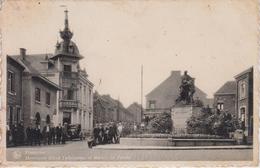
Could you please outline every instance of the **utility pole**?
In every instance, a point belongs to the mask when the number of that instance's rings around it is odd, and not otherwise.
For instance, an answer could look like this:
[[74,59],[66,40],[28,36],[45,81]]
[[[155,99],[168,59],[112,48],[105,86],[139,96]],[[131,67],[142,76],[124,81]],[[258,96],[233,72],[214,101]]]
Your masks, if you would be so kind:
[[143,121],[143,115],[144,117],[143,112],[143,65],[141,65],[141,121]]

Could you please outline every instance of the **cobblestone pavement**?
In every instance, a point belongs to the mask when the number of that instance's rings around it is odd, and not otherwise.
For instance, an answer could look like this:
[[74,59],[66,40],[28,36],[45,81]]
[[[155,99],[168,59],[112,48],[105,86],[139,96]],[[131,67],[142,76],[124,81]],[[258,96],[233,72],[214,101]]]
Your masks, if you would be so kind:
[[221,149],[199,150],[193,150],[195,149],[187,150],[122,150],[118,149],[114,150],[93,148],[89,149],[86,141],[74,141],[68,143],[64,145],[55,145],[35,147],[22,147],[8,148],[6,152],[7,157],[7,161],[116,161],[114,160],[123,161],[236,161],[241,160],[248,161],[252,160],[253,154],[253,149]]

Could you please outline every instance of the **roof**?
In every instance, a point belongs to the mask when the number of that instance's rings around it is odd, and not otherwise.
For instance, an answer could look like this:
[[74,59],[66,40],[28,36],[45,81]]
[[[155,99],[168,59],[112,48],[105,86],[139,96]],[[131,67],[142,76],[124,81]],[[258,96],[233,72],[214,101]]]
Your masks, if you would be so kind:
[[238,78],[243,75],[247,73],[252,73],[253,71],[253,67],[251,67],[238,74],[233,78]]
[[64,56],[76,58],[81,59],[84,57],[81,55],[80,56],[79,50],[77,46],[74,42],[70,40],[69,43],[68,49],[66,49],[66,44],[65,46],[64,41],[58,42],[57,42],[55,50],[55,53],[52,58],[54,59],[56,57],[61,55]]
[[[30,59],[27,59],[27,55],[26,54],[26,59],[24,60],[20,58],[22,57],[15,55],[11,56],[7,56],[11,58],[19,64],[25,68],[24,72],[28,72],[32,77],[37,78],[49,85],[50,85],[55,88],[59,90],[61,90],[61,88],[56,84],[40,74],[40,72],[34,68],[31,64]],[[33,61],[36,62],[38,61]]]
[[[36,66],[37,68],[37,72],[39,73],[44,71],[45,73],[46,69],[46,65],[48,62],[52,63],[52,60],[48,59],[50,58],[54,55],[53,54],[47,53],[45,54],[35,54],[27,55],[26,53],[26,62],[28,62],[32,68],[30,69],[35,69]],[[9,56],[11,57],[15,59],[15,60],[20,59],[21,59],[21,56],[19,55],[11,55],[13,56]],[[48,71],[53,71],[57,72],[58,71],[55,67],[54,65],[52,68],[48,69]]]
[[223,86],[219,88],[215,94],[216,95],[231,94],[236,94],[236,87],[237,89],[236,85],[236,81],[230,81],[226,82]]

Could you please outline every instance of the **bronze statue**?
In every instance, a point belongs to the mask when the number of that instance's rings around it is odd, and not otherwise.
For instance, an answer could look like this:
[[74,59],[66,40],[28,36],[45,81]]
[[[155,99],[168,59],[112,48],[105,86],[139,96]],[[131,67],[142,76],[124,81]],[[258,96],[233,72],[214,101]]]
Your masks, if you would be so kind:
[[191,77],[187,74],[187,71],[185,71],[183,77],[182,75],[182,79],[180,89],[180,94],[178,98],[176,99],[176,103],[183,102],[185,104],[192,104],[193,102],[193,96],[195,92],[195,88],[194,81],[195,79]]

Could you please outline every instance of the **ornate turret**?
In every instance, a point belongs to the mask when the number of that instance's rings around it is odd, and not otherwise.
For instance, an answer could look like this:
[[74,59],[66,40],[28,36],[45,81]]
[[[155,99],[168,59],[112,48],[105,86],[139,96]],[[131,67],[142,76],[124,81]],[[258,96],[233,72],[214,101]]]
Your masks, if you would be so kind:
[[62,41],[60,42],[57,41],[57,44],[55,46],[55,53],[53,57],[51,58],[55,59],[58,56],[65,56],[74,58],[79,59],[83,58],[80,54],[78,48],[76,44],[71,40],[73,36],[73,34],[70,30],[69,27],[68,14],[68,10],[64,10],[65,14],[64,28],[61,32],[60,30],[60,36],[62,39]]
[[67,44],[65,43],[69,44],[70,41],[73,36],[73,34],[70,30],[69,28],[68,15],[68,10],[63,11],[65,12],[65,19],[64,26],[65,26],[63,31],[60,31],[60,37],[64,40],[64,44]]

